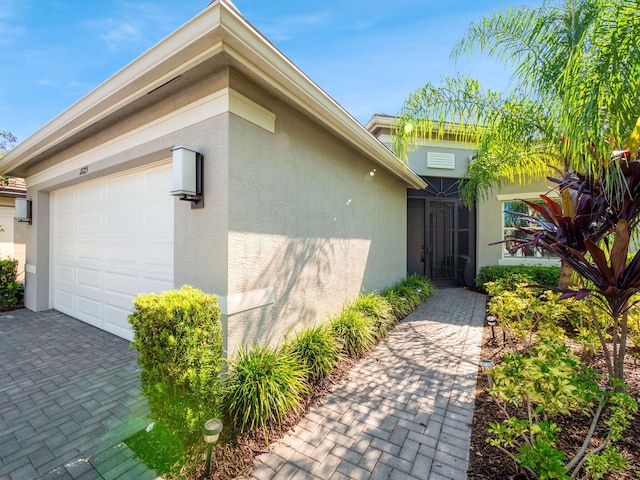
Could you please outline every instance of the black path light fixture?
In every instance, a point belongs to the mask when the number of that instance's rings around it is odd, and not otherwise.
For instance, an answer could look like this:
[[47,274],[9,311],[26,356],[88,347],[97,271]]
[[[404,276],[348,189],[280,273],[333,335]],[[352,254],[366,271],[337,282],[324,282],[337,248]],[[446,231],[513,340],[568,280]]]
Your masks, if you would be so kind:
[[182,146],[177,146],[172,149],[173,169],[173,189],[170,193],[174,196],[178,196],[180,200],[191,201],[191,209],[204,208],[203,187],[203,157],[200,153],[193,149]]
[[487,325],[491,327],[492,336],[492,340],[495,342],[496,337],[495,336],[495,327],[497,323],[497,320],[495,316],[491,315],[488,315],[486,321],[487,319]]
[[202,428],[202,431],[204,436],[204,440],[207,444],[208,450],[207,455],[207,459],[205,467],[204,478],[210,477],[211,469],[211,462],[212,452],[214,444],[218,441],[220,433],[223,427],[223,423],[217,419],[213,418],[208,420]]

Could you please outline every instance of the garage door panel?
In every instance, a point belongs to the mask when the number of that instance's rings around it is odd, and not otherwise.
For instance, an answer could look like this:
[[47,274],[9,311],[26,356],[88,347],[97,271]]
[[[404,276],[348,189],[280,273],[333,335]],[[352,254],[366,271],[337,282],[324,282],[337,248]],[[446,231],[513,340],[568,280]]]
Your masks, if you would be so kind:
[[57,252],[56,254],[59,259],[65,258],[74,259],[76,255],[76,245],[74,241],[69,241],[61,240],[57,245]]
[[147,195],[157,196],[161,196],[163,194],[162,185],[165,180],[165,172],[159,170],[150,172],[143,178],[143,186],[144,190]]
[[70,190],[69,194],[74,194],[77,208],[81,211],[86,210],[90,211],[95,209],[98,206],[104,204],[105,199],[103,189],[90,184],[88,185],[80,185],[74,189]]
[[131,311],[131,304],[125,308],[121,308],[109,305],[106,305],[104,311],[104,325],[103,329],[121,337],[132,339],[131,329],[128,323],[128,316]]
[[130,205],[130,200],[142,197],[140,189],[140,181],[138,178],[128,177],[122,177],[110,181],[106,183],[106,203],[113,206],[120,205]]
[[104,281],[104,287],[107,292],[127,295],[131,292],[136,290],[137,286],[140,284],[143,277],[137,274],[129,275],[110,272],[105,272]]
[[77,227],[77,234],[83,236],[81,235],[86,235],[93,236],[99,234],[103,231],[103,220],[101,216],[93,214],[89,212],[79,213],[77,219],[78,222]]
[[172,268],[173,262],[173,256],[172,254],[168,256],[166,254],[170,248],[172,252],[172,245],[170,242],[152,241],[148,241],[145,247],[140,253],[140,260],[146,265],[153,266],[157,266],[165,268],[169,267]]
[[116,237],[121,236],[124,234],[134,237],[138,236],[138,230],[140,225],[139,212],[133,211],[129,208],[122,207],[117,209],[111,209],[107,214],[107,230],[109,237]]
[[75,241],[76,254],[74,260],[74,262],[81,260],[85,262],[89,265],[94,264],[99,266],[102,261],[102,248],[103,242],[98,240],[85,237],[77,237]]
[[75,297],[71,292],[60,289],[56,290],[56,294],[58,305],[57,310],[59,307],[68,309],[64,312],[75,310]]
[[76,269],[71,265],[59,264],[55,271],[55,277],[56,282],[67,282],[71,284],[75,283],[75,275]]
[[77,309],[78,313],[82,315],[83,319],[88,318],[92,319],[93,322],[98,323],[101,321],[102,313],[102,302],[94,299],[81,296],[78,296]]
[[102,285],[102,271],[97,269],[82,268],[78,268],[77,273],[78,285],[100,289]]
[[[53,192],[51,198],[53,277],[52,289],[54,308],[110,332],[128,339],[133,338],[127,319],[133,307],[132,300],[140,293],[160,292],[173,288],[173,215],[174,199],[168,194],[172,184],[172,173],[170,165],[166,165],[107,177]],[[69,209],[76,213],[69,216]]]
[[75,191],[65,191],[56,196],[56,201],[58,209],[62,218],[66,217],[70,217],[73,215],[69,212],[77,212],[77,195]]
[[104,259],[106,263],[106,268],[113,268],[117,265],[120,268],[125,267],[126,270],[130,270],[131,266],[140,262],[140,255],[138,246],[138,242],[135,238],[131,240],[123,241],[112,240],[108,242],[103,251]]

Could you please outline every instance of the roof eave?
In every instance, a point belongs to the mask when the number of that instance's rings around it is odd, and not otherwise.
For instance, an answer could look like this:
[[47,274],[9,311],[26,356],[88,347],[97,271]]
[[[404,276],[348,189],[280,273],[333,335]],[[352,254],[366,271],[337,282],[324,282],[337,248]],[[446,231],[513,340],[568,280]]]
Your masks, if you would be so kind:
[[[226,0],[218,0],[180,28],[132,62],[52,120],[34,134],[18,145],[0,160],[0,174],[9,174],[37,159],[38,155],[80,132],[86,127],[107,116],[191,68],[224,51],[241,63],[269,86],[281,92],[307,114],[377,163],[397,176],[412,188],[425,188],[425,183],[336,102],[320,88],[239,14],[235,6]],[[175,65],[177,55],[185,56]],[[208,36],[212,36],[211,41],[202,41]]]

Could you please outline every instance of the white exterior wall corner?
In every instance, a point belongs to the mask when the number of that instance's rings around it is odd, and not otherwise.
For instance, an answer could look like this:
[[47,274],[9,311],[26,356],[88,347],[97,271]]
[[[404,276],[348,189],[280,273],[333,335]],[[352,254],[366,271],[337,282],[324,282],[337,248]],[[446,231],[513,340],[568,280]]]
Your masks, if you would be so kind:
[[273,290],[273,302],[228,316],[228,348],[231,355],[240,344],[256,340],[276,343],[291,331],[326,319],[327,314],[339,311],[347,300],[355,298],[359,293],[387,287],[406,275],[406,184],[357,152],[331,133],[281,102],[262,96],[258,102],[276,114],[276,131],[271,133],[234,115],[230,115],[229,188],[229,296]]

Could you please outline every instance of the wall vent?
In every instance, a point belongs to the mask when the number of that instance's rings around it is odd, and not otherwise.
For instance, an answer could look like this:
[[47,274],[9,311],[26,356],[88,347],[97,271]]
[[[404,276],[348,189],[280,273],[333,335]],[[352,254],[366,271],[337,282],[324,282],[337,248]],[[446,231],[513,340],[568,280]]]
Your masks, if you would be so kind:
[[427,168],[444,169],[448,169],[452,170],[455,169],[455,155],[450,153],[428,152],[427,157]]

